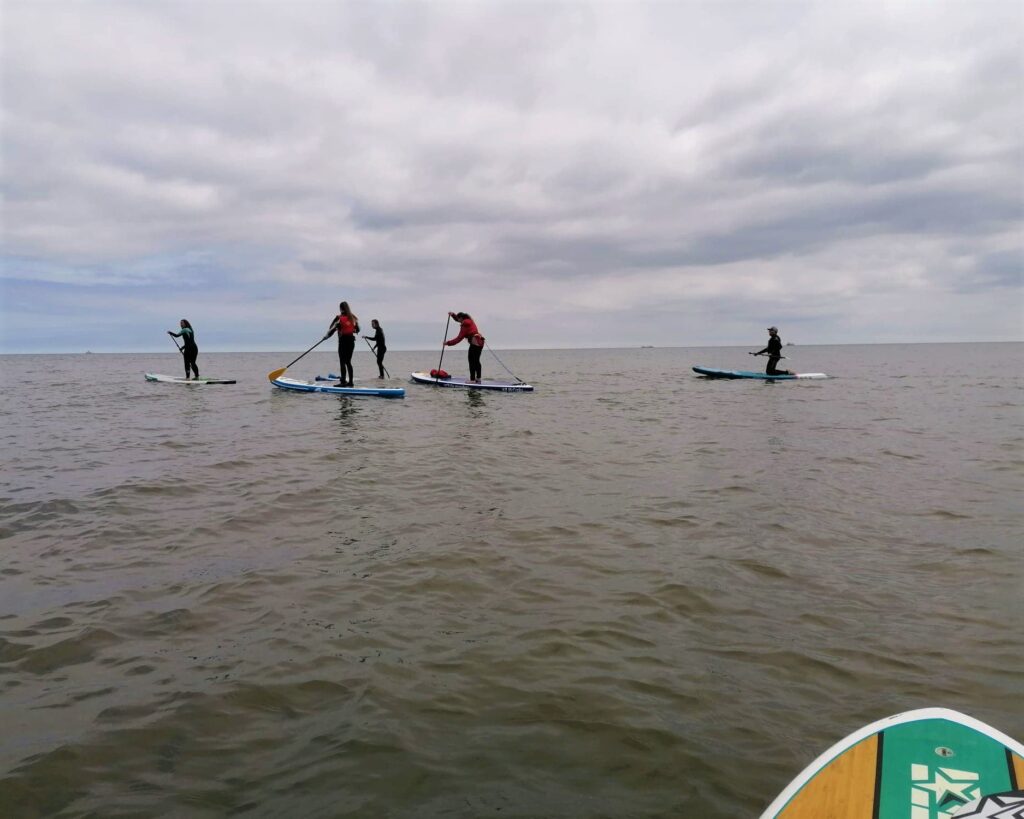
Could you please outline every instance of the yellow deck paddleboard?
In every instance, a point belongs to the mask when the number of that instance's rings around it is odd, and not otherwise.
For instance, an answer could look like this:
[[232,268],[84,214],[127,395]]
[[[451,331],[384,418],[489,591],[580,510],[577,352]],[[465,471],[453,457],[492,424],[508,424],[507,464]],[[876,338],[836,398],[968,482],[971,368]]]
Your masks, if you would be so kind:
[[986,724],[955,711],[939,708],[928,708],[903,713],[872,723],[837,743],[812,762],[763,813],[761,819],[949,819],[990,814],[970,811],[984,810],[982,796],[1011,792],[1024,785],[1024,746]]

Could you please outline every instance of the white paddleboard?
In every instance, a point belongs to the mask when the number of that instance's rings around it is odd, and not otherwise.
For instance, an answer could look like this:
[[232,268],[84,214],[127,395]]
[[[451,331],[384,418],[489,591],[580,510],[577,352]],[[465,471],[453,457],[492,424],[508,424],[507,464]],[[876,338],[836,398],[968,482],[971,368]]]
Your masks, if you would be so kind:
[[193,386],[215,384],[234,384],[237,382],[233,379],[224,379],[201,377],[197,379],[184,379],[186,378],[159,374],[145,373],[145,377],[146,381],[182,384]]
[[534,386],[521,382],[513,382],[490,379],[483,379],[478,383],[461,376],[450,376],[446,378],[436,378],[425,372],[413,372],[410,377],[412,381],[416,383],[441,387],[474,390],[509,392],[534,392]]

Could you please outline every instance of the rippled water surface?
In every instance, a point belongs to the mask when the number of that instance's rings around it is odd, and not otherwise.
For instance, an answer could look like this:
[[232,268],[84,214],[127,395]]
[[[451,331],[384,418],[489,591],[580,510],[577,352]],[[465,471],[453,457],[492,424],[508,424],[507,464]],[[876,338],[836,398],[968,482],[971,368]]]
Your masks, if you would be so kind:
[[[738,349],[663,349],[508,352],[501,360],[538,388],[534,394],[479,394],[410,385],[402,402],[281,393],[265,377],[295,354],[201,354],[203,375],[232,375],[238,385],[195,388],[144,382],[144,370],[178,374],[178,354],[2,357],[0,517],[0,816],[754,817],[799,770],[828,745],[866,722],[913,707],[954,707],[1021,738],[1023,473],[1022,344],[792,348],[790,365],[840,377],[799,383],[718,382],[693,377],[689,366],[746,367],[753,361]],[[435,365],[431,353],[391,352],[386,363],[395,376]],[[336,367],[332,354],[315,352],[288,371],[301,378]],[[375,384],[369,352],[356,357],[357,376]],[[485,356],[486,376],[501,369]]]

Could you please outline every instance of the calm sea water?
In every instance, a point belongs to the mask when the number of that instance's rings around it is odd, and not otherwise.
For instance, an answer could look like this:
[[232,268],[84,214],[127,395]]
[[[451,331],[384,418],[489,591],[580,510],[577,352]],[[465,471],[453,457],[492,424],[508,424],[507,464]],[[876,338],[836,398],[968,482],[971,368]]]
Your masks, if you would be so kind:
[[[1021,491],[1024,483],[1023,344],[789,347],[797,370],[832,372],[834,380],[776,384],[709,381],[692,376],[689,366],[749,367],[753,361],[739,349],[658,349],[507,352],[501,359],[538,392],[487,395],[409,385],[403,402],[281,393],[265,377],[295,354],[200,354],[203,374],[237,376],[237,386],[191,388],[143,381],[144,370],[179,374],[178,354],[3,357],[0,514],[0,816],[754,817],[812,757],[863,723],[929,704],[959,709],[1020,738],[1024,569]],[[385,362],[395,376],[436,365],[434,353],[395,353]],[[337,368],[333,354],[316,352],[288,371],[301,378]],[[376,384],[369,352],[356,357],[357,377]],[[501,371],[485,354],[485,376]]]

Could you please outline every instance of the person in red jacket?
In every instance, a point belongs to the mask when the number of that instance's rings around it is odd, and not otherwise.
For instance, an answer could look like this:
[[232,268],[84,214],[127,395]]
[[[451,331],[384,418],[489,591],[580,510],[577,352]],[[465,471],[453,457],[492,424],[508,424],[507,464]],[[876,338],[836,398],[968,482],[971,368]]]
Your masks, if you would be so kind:
[[339,313],[333,320],[324,339],[337,332],[338,336],[338,351],[340,367],[339,375],[340,380],[336,386],[345,387],[352,387],[354,376],[352,361],[355,343],[355,337],[360,328],[357,316],[352,312],[347,302],[343,301],[339,305]]
[[480,360],[486,339],[481,335],[476,324],[470,315],[464,312],[449,312],[449,316],[460,322],[460,332],[455,338],[445,341],[446,346],[453,346],[465,339],[469,342],[468,360],[470,381],[474,383],[480,383],[482,378],[482,369]]

